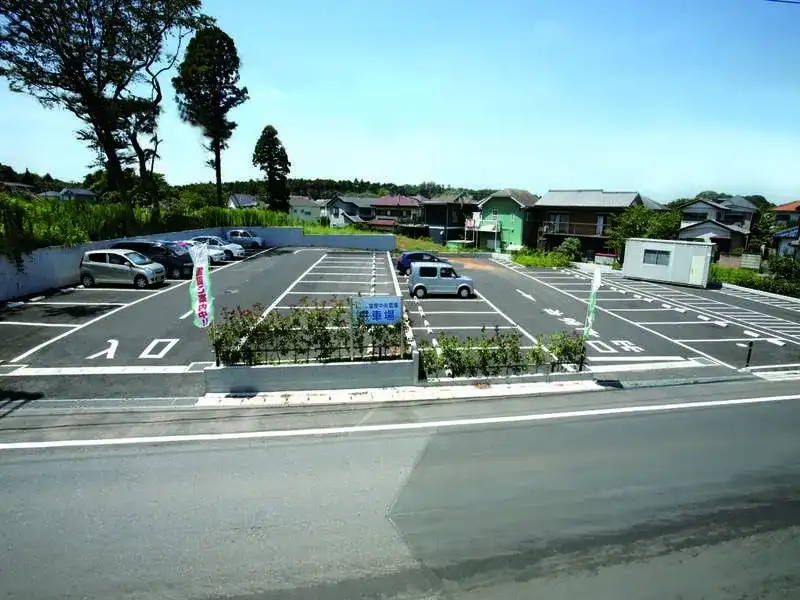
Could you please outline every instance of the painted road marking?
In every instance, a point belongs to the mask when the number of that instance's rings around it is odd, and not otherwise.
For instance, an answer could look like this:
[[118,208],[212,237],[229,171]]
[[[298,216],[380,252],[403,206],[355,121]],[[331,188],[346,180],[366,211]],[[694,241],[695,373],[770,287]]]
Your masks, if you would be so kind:
[[115,366],[93,367],[63,367],[37,368],[21,366],[15,370],[4,373],[0,376],[15,377],[76,376],[111,375],[138,375],[161,374],[176,374],[187,373],[189,369],[188,364],[178,366]]
[[[296,437],[325,437],[364,433],[382,433],[508,424],[517,424],[591,417],[657,413],[698,409],[732,407],[800,400],[800,394],[789,395],[703,401],[650,405],[639,405],[506,416],[444,420],[408,423],[344,426],[335,427],[229,433],[173,435],[117,438],[0,443],[0,450],[26,450],[107,446],[144,445],[179,443],[291,438]],[[482,391],[475,389],[472,393],[478,394]]]
[[[672,339],[667,335],[639,324],[602,306],[598,305],[596,309],[613,317],[658,337],[674,343],[696,354],[701,355],[719,365],[735,370],[734,366],[719,360],[708,354]],[[583,304],[588,304],[588,301],[580,298],[568,292],[560,290],[557,287],[539,279],[527,273],[522,272],[518,272],[519,275],[526,277],[543,285],[555,291],[573,299]],[[500,261],[491,259],[489,260],[504,267],[509,268]],[[604,303],[609,300],[603,300]]]
[[71,302],[61,301],[35,301],[31,300],[28,305],[33,304],[40,306],[115,306],[127,306],[127,303],[109,302],[87,302],[75,301]]
[[[162,359],[180,340],[176,338],[171,338],[167,339],[154,339],[141,353],[138,358],[141,359]],[[160,351],[156,352],[156,348],[160,345],[163,345]]]
[[192,308],[178,318],[181,320],[186,319],[194,313],[194,311]]
[[108,348],[100,351],[95,354],[85,357],[89,360],[96,359],[104,355],[106,359],[113,359],[119,344],[119,340],[114,339],[107,340]]
[[[179,283],[171,285],[141,298],[139,298],[128,304],[121,306],[115,308],[69,330],[28,350],[22,354],[12,359],[10,363],[18,363],[42,349],[82,329],[94,324],[103,319],[107,318],[120,311],[165,293],[179,289],[188,284],[190,280],[186,280]],[[237,261],[218,268],[213,273],[217,273],[228,268],[242,263]],[[271,247],[251,255],[247,260],[276,249]]]
[[590,357],[586,358],[591,362],[633,362],[638,361],[645,362],[649,361],[654,362],[669,362],[686,360],[684,357],[675,355],[667,356],[606,356]]
[[536,302],[535,298],[529,294],[519,289],[515,289],[519,294],[533,302]]
[[[24,326],[35,327],[64,328],[75,329],[80,327],[82,325],[70,324],[43,323],[16,321],[0,321],[0,325]],[[13,359],[9,362],[16,362],[18,359]]]

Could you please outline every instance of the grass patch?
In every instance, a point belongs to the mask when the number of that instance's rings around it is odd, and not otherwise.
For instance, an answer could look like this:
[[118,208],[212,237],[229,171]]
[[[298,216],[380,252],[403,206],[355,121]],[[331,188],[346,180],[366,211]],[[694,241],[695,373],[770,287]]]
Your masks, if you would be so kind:
[[311,235],[375,235],[386,234],[387,232],[372,230],[366,228],[362,229],[354,226],[336,227],[326,226],[318,223],[302,222],[296,222],[295,226],[303,228],[304,234]]
[[564,268],[572,266],[572,261],[569,256],[561,252],[540,252],[526,249],[513,254],[513,261],[523,266],[529,267],[552,268]]
[[459,246],[454,248],[449,247],[433,241],[429,238],[414,238],[403,235],[396,234],[397,246],[397,250],[401,252],[410,251],[426,251],[436,253],[446,252],[451,253],[459,252],[460,253],[467,253],[484,252],[487,250],[480,248]]
[[749,269],[722,266],[712,263],[709,278],[710,282],[729,283],[735,285],[782,295],[800,298],[800,282],[792,281],[774,276],[762,276]]

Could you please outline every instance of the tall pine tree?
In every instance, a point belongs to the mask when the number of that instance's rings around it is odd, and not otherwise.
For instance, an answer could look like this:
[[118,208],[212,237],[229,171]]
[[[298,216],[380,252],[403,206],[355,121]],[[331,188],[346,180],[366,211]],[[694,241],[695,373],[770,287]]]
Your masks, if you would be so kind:
[[207,149],[214,154],[207,164],[215,169],[217,205],[223,206],[222,189],[221,155],[237,124],[228,118],[228,113],[248,99],[247,87],[238,87],[240,62],[234,40],[215,25],[199,30],[189,43],[183,60],[178,69],[178,75],[172,80],[181,117],[185,121],[201,129],[208,142]]
[[284,147],[278,136],[277,130],[271,125],[267,125],[262,131],[254,150],[252,163],[265,173],[267,180],[269,204],[273,209],[289,212],[289,191],[287,183],[291,165]]

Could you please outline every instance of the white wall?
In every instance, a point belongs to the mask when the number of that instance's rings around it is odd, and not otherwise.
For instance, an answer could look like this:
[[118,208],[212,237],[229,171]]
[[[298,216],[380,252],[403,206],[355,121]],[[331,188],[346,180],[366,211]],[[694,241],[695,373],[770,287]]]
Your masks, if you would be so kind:
[[[121,239],[113,239],[65,247],[61,246],[38,249],[25,257],[23,270],[19,271],[15,265],[0,256],[0,302],[49,290],[74,285],[79,281],[79,267],[80,259],[86,251],[106,247]],[[396,237],[390,234],[376,235],[304,235],[301,228],[257,228],[248,228],[264,239],[268,246],[306,246],[391,251],[396,248]],[[201,229],[128,238],[146,240],[180,240],[202,235],[217,235],[225,238],[228,231],[234,227]]]
[[[626,245],[622,273],[626,278],[673,283],[706,287],[713,255],[713,244],[664,240],[628,239]],[[644,258],[646,250],[664,251],[669,252],[669,262],[665,265],[644,263]]]

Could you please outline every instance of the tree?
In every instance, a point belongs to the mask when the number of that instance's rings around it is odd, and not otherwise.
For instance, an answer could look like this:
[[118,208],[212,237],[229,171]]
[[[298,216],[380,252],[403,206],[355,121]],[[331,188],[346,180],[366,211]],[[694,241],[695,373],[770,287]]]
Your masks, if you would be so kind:
[[268,198],[271,208],[288,212],[289,191],[287,181],[291,166],[285,149],[277,134],[277,130],[271,125],[267,125],[263,130],[256,144],[252,159],[253,164],[263,171],[267,178]]
[[682,213],[678,210],[671,210],[669,211],[652,211],[646,233],[646,238],[657,239],[664,239],[666,240],[677,239],[682,219]]
[[[152,175],[158,147],[157,123],[162,97],[158,77],[175,63],[182,38],[209,19],[200,15],[201,0],[64,0],[45,2],[38,0],[3,0],[0,4],[0,75],[6,78],[12,91],[31,95],[47,108],[62,107],[77,117],[85,126],[76,135],[97,152],[99,164],[108,169],[110,187],[126,197],[124,169],[127,164],[138,163],[140,177],[147,193],[153,194],[156,187]],[[174,39],[178,40],[171,52],[166,47]]]
[[238,88],[240,62],[234,40],[218,27],[212,26],[198,31],[188,44],[185,56],[178,69],[178,75],[172,79],[181,116],[184,121],[202,129],[203,134],[209,141],[207,149],[214,154],[208,165],[215,169],[217,204],[223,206],[221,167],[221,154],[237,125],[227,118],[228,113],[248,99],[247,87]]
[[613,223],[609,233],[609,245],[616,253],[621,261],[624,254],[625,243],[628,238],[637,238],[646,237],[650,225],[651,211],[642,205],[636,205],[626,209],[617,217]]
[[761,245],[771,246],[773,236],[777,229],[775,222],[775,213],[768,209],[759,209],[755,214],[753,220],[753,224],[747,245],[748,250],[752,251],[756,250],[760,251]]

